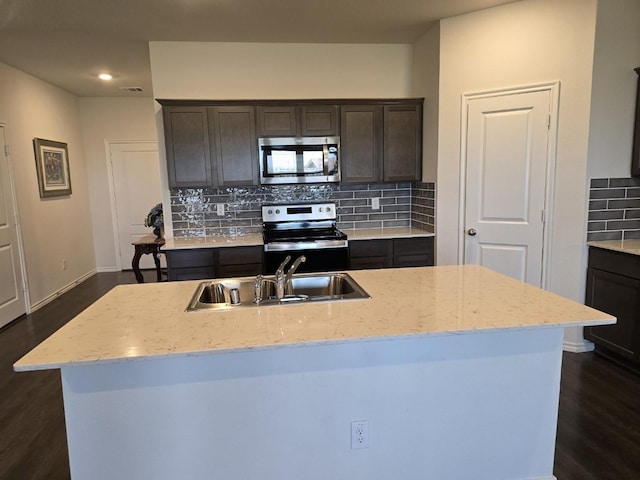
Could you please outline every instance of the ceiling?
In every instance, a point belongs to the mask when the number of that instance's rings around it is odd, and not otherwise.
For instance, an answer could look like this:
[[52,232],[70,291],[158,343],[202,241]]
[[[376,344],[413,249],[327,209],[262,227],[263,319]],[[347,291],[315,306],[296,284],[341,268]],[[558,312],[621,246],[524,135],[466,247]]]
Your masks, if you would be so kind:
[[[508,3],[513,0],[101,0],[0,0],[0,61],[64,89],[78,96],[152,96],[148,41],[331,43],[413,43],[435,22],[440,19]],[[114,79],[107,83],[96,79],[101,71],[113,73]],[[129,87],[141,87],[143,92],[133,93],[123,89]]]

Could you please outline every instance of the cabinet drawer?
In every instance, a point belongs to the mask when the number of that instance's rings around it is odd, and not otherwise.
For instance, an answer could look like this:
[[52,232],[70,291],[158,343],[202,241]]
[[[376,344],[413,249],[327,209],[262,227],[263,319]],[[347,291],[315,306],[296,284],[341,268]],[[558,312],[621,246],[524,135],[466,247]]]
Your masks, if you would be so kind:
[[262,273],[262,263],[252,263],[250,264],[226,265],[220,265],[216,270],[216,277],[219,278],[240,277],[251,276],[257,275]]

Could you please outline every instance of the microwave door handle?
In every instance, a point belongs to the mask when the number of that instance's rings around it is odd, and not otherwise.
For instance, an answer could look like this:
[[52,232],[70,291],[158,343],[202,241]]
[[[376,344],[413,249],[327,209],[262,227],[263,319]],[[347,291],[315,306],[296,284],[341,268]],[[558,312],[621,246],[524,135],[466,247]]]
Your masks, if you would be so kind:
[[323,173],[325,176],[329,176],[329,156],[328,145],[324,143],[323,148]]

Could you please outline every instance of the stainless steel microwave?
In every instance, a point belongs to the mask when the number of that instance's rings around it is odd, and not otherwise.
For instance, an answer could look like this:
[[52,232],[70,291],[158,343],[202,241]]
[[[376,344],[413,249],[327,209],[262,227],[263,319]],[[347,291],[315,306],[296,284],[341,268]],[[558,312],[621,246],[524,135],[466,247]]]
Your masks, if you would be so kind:
[[259,138],[258,145],[260,176],[261,184],[328,183],[335,183],[340,181],[340,170],[339,137],[289,137],[285,138]]

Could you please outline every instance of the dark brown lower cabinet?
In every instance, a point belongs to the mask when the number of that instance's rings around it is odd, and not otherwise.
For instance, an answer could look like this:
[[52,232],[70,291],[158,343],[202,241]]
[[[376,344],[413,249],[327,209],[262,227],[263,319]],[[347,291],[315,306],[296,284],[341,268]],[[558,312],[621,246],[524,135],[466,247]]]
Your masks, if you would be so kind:
[[619,361],[640,367],[640,256],[592,247],[590,247],[587,277],[586,297],[585,303],[592,307],[617,317],[617,323],[613,325],[590,327],[585,327],[584,332],[585,338],[595,343],[597,352]]
[[350,269],[363,269],[394,268],[421,266],[434,266],[434,237],[414,237],[412,238],[384,239],[366,240],[349,240]]
[[250,276],[262,273],[262,246],[249,246],[247,247],[199,248],[180,250],[171,250],[165,251],[169,281],[196,280],[200,279]]

